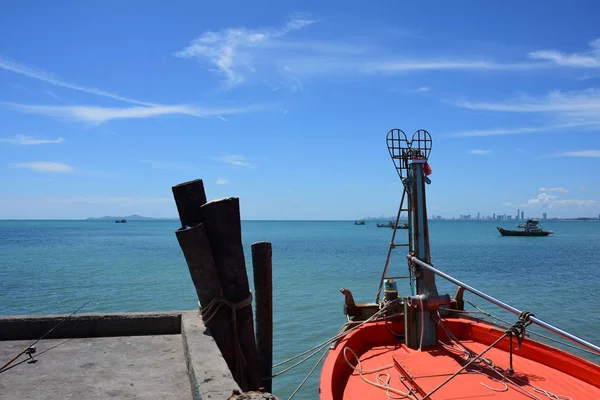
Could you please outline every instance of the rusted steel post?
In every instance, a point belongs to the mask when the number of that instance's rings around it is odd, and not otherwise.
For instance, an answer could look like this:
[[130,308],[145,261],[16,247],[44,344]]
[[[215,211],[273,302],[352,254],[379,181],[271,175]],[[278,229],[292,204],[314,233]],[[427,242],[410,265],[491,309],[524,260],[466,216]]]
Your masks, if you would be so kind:
[[[190,228],[182,228],[176,231],[177,239],[182,250],[201,306],[205,310],[215,298],[222,298],[223,294],[216,266],[212,254],[211,246],[202,223]],[[230,323],[231,310],[225,306],[221,306],[214,316],[206,321],[206,326],[210,331],[236,381],[241,382],[241,372],[236,369],[236,353]]]
[[172,187],[173,193],[177,207],[182,227],[196,225],[202,222],[200,216],[200,207],[207,202],[206,196],[202,179],[192,180]]
[[250,292],[242,244],[240,211],[238,198],[228,198],[209,202],[201,207],[201,218],[204,224],[209,240],[225,298],[233,304],[238,304],[236,315],[236,334],[244,357],[245,385],[241,385],[243,390],[258,390],[261,383],[258,352],[255,341]]
[[251,245],[255,296],[256,338],[260,361],[260,369],[264,391],[268,392],[272,392],[272,362],[273,340],[272,296],[272,247],[270,242],[256,242]]

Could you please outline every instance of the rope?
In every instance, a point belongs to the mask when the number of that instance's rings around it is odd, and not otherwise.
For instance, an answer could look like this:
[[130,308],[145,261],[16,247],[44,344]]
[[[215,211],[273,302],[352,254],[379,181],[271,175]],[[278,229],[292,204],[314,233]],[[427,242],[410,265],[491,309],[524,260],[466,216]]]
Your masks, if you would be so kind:
[[236,371],[240,381],[240,386],[245,387],[246,385],[244,370],[246,363],[242,348],[239,340],[237,328],[237,310],[238,310],[251,305],[252,299],[252,295],[250,292],[248,297],[240,302],[234,303],[222,297],[216,297],[212,299],[206,307],[201,307],[200,311],[204,324],[207,325],[214,319],[224,304],[231,309],[231,322],[236,355]]
[[[349,367],[359,374],[360,378],[365,382],[373,386],[377,387],[386,391],[387,398],[397,400],[409,398],[415,399],[416,397],[412,388],[408,392],[404,392],[389,385],[391,378],[390,374],[386,373],[377,375],[378,382],[371,381],[364,377],[363,374],[369,374],[379,372],[393,367],[393,365],[387,365],[371,370],[364,370],[362,367],[362,362],[354,351],[348,347],[344,347],[343,352],[343,356]],[[357,365],[355,367],[350,361],[347,355],[347,351],[349,351],[357,361]],[[389,393],[391,392],[402,397],[394,397]],[[387,378],[384,380],[380,379],[383,376]]]
[[335,336],[295,356],[273,365],[274,368],[288,363],[309,353],[313,352],[298,362],[287,368],[272,375],[273,378],[282,374],[292,369],[301,364],[315,355],[323,348],[353,332],[366,323],[377,320],[383,320],[394,317],[390,317],[378,318],[386,312],[389,307],[390,307],[401,300],[399,298],[388,303],[382,308],[367,319],[359,323],[355,326],[338,334]]
[[292,400],[293,398],[303,386],[316,369],[323,359],[327,354],[326,350],[317,361],[313,367],[304,379],[290,396],[287,400]]
[[[542,400],[537,396],[521,387],[525,385],[532,387],[534,392],[542,394],[552,400],[572,400],[571,396],[561,395],[557,395],[534,385],[530,382],[516,377],[510,377],[505,374],[503,369],[495,365],[493,361],[484,357],[479,357],[484,366],[480,365],[475,367],[482,369],[486,366],[489,371],[499,376],[503,381],[498,381],[499,383],[508,382],[512,384],[514,388],[529,397],[538,400]],[[475,353],[459,341],[445,325],[439,317],[437,321],[447,333],[451,340],[460,346],[469,357],[472,357]],[[519,326],[524,322],[530,325],[529,318],[533,315],[530,313],[523,312],[519,319],[514,325]],[[492,390],[498,391],[498,389],[494,389],[480,382],[484,386]],[[455,349],[452,350],[448,349],[455,352],[460,351]],[[513,333],[510,329],[506,331]],[[519,380],[520,384],[515,383]],[[447,346],[440,342],[445,347]],[[507,332],[503,335],[506,336]]]

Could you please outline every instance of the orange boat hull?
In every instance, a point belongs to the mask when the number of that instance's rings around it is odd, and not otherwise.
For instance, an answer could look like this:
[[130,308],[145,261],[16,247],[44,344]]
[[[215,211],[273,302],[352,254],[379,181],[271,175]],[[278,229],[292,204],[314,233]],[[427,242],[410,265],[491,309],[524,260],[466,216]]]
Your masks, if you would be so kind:
[[[401,393],[409,394],[408,399],[422,399],[466,364],[458,345],[449,346],[451,342],[444,330],[438,326],[438,338],[441,344],[418,351],[408,348],[399,336],[404,333],[403,321],[389,321],[369,322],[344,337],[328,354],[322,370],[319,389],[321,400],[369,400],[401,398]],[[591,400],[600,399],[600,366],[559,349],[526,338],[517,350],[517,340],[513,338],[513,375],[506,372],[509,367],[509,339],[505,338],[483,356],[496,368],[496,372],[488,365],[474,363],[431,395],[431,400],[482,399],[530,399]],[[444,318],[444,324],[461,343],[474,353],[479,354],[501,336],[504,331],[485,323],[462,318]]]

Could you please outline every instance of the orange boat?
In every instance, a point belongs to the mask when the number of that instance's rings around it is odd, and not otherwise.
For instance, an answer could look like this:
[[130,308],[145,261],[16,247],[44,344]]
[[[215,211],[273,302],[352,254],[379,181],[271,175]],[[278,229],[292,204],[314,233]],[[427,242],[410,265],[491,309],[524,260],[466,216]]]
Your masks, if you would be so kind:
[[[430,258],[425,189],[431,169],[427,163],[432,143],[429,133],[423,130],[416,131],[410,142],[400,129],[388,131],[387,141],[389,152],[404,186],[404,190],[396,222],[397,227],[402,212],[408,212],[408,243],[396,243],[395,227],[375,303],[356,304],[349,289],[342,289],[348,321],[330,343],[321,374],[319,393],[321,400],[431,399],[436,400],[479,399],[600,400],[600,365],[562,349],[568,345],[600,356],[600,347],[542,321],[529,312],[523,312],[472,287],[433,267]],[[465,291],[478,296],[516,315],[515,320],[506,324],[494,323],[480,317],[492,315],[479,309],[473,311],[465,310]],[[408,247],[407,257],[409,273],[407,277],[387,276],[392,250],[403,246]],[[457,285],[457,290],[453,297],[438,294],[435,281],[437,275]],[[578,345],[556,340],[527,329],[532,323]],[[410,280],[411,296],[399,297],[396,280],[403,278]],[[561,343],[562,347],[554,347],[544,342],[531,339],[532,334]]]

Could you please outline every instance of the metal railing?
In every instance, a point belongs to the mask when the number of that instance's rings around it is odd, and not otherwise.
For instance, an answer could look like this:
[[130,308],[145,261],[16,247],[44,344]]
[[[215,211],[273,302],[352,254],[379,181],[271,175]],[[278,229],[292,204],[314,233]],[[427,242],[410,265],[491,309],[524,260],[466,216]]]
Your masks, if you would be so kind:
[[[453,283],[478,296],[514,314],[518,315],[522,314],[522,311],[477,289],[476,289],[453,277],[437,269],[431,265],[420,260],[409,254],[406,256],[409,261],[438,275]],[[600,347],[569,333],[546,322],[534,316],[532,316],[528,319],[535,324],[562,337],[591,350],[600,355]]]

